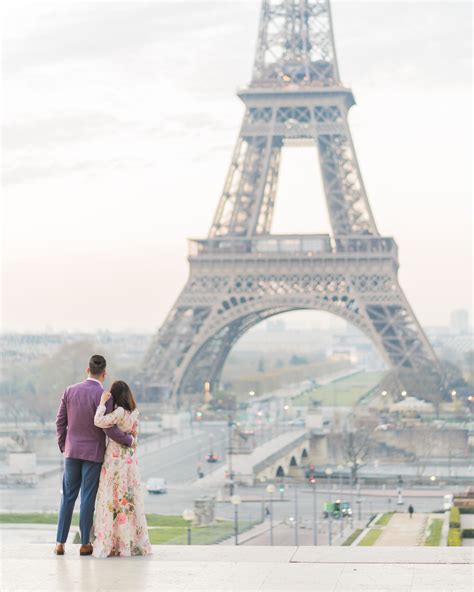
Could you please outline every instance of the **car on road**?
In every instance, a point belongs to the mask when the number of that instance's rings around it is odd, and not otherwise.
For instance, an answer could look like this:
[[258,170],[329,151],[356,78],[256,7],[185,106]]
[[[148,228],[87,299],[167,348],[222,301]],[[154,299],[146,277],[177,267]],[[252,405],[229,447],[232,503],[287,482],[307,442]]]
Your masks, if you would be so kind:
[[290,420],[287,425],[299,427],[304,427],[305,425],[305,419],[303,418],[295,418],[297,419]]
[[209,463],[215,463],[219,462],[219,459],[217,455],[212,452],[210,452],[206,457],[206,461]]
[[149,494],[162,494],[167,493],[167,484],[165,479],[161,478],[149,478],[146,484],[146,488]]

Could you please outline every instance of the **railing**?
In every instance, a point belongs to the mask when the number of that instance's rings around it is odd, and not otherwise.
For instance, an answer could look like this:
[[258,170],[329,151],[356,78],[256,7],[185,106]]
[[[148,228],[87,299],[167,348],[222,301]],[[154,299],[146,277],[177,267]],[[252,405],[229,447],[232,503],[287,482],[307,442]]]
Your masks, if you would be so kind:
[[250,238],[240,237],[221,237],[210,239],[189,239],[189,256],[193,257],[201,255],[229,255],[252,254],[258,256],[285,255],[297,255],[314,256],[331,254],[336,255],[352,254],[356,256],[377,256],[389,254],[397,257],[397,246],[394,240],[388,237],[357,235],[348,235],[335,238],[325,234],[313,235],[268,235]]
[[351,235],[343,237],[335,238],[335,248],[336,252],[372,253],[389,253],[396,252],[397,248],[395,241],[392,238],[386,237],[371,236],[371,237],[355,235]]
[[262,122],[254,123],[246,121],[242,127],[242,135],[246,136],[249,135],[266,135],[270,133],[276,136],[280,136],[284,138],[293,137],[309,138],[315,141],[317,136],[323,134],[341,134],[346,132],[345,124],[334,122],[300,122],[293,120],[275,123],[273,122]]

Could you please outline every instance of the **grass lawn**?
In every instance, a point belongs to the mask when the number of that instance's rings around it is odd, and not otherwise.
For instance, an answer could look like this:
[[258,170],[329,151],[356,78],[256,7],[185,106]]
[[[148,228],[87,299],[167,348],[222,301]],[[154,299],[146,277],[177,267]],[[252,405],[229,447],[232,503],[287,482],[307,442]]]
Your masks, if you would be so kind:
[[312,400],[322,401],[322,405],[329,406],[353,406],[365,395],[379,383],[385,372],[358,372],[357,374],[342,378],[329,384],[316,388],[301,395],[293,399],[293,404],[298,405],[307,405]]
[[[58,513],[0,513],[0,523],[11,524],[57,524],[58,520]],[[178,516],[169,515],[147,514],[147,523],[149,527],[185,527],[187,523],[182,517]],[[74,512],[72,520],[73,525],[79,525],[79,514]]]
[[375,523],[376,525],[383,526],[387,525],[394,513],[395,512],[387,512],[389,513],[384,513]]
[[[204,545],[209,544],[213,544],[234,534],[234,526],[232,521],[222,521],[213,526],[203,527],[193,527],[191,530],[191,543]],[[176,545],[187,544],[187,527],[159,527],[159,528],[149,528],[149,535],[151,544],[171,544]],[[239,523],[239,533],[253,525],[253,523],[243,521]]]
[[373,546],[381,534],[382,533],[382,529],[371,529],[358,544],[360,546]]
[[440,546],[441,538],[441,534],[443,522],[443,519],[432,519],[429,526],[429,534],[424,543],[425,546]]
[[152,514],[147,514],[147,523],[148,527],[186,527],[187,523],[181,516]]
[[[58,520],[58,513],[0,513],[0,523],[9,524],[57,524]],[[79,522],[79,514],[73,514],[72,525],[78,526]]]
[[350,546],[361,533],[362,531],[362,529],[356,529],[342,544],[342,546]]
[[185,527],[158,527],[148,529],[149,536],[151,544],[159,545],[160,544],[166,544],[171,540],[185,536],[183,533],[185,533]]
[[[147,520],[151,544],[187,544],[187,523],[181,516],[151,514],[147,514]],[[212,544],[234,533],[233,521],[221,521],[210,527],[193,527],[191,533],[192,544]],[[58,518],[57,513],[0,513],[0,523],[9,524],[57,524]],[[256,524],[249,521],[239,521],[239,533]],[[79,524],[79,516],[75,512],[71,523],[76,526]]]

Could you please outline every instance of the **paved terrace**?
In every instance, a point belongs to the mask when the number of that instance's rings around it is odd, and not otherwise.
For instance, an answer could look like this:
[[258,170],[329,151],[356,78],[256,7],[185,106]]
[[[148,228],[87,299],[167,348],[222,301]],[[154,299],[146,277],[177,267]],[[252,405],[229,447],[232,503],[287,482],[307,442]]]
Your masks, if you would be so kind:
[[79,558],[77,545],[68,545],[65,557],[54,557],[51,545],[27,545],[3,544],[0,582],[2,592],[115,591],[136,591],[157,590],[161,592],[188,591],[283,591],[296,592],[300,590],[343,592],[351,591],[370,592],[472,592],[474,583],[473,570],[473,548],[440,548],[297,547],[154,546],[154,555],[150,557],[95,559],[90,557]]

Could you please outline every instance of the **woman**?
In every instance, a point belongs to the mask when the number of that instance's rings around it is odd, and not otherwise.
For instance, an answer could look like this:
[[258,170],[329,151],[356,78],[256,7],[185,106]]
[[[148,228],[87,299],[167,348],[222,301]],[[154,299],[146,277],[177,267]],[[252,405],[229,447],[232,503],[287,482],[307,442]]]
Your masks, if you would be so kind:
[[[102,428],[108,428],[115,424],[122,430],[132,434],[135,440],[130,449],[120,445],[112,440],[108,441],[101,473],[96,503],[95,534],[93,553],[95,557],[142,555],[152,554],[149,541],[141,487],[136,456],[136,447],[138,428],[138,411],[134,397],[128,385],[123,381],[114,381],[109,392],[103,393],[94,418],[95,425]],[[113,396],[114,411],[106,415],[105,402]]]

